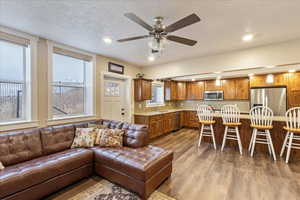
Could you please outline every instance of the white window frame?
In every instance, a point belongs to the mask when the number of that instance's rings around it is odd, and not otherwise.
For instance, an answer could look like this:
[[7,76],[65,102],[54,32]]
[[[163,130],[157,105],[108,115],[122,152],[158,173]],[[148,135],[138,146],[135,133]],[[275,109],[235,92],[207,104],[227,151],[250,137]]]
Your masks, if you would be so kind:
[[8,122],[1,122],[0,125],[1,131],[5,131],[14,129],[18,129],[35,127],[39,126],[38,115],[38,111],[37,104],[38,106],[37,83],[37,46],[39,38],[22,32],[11,29],[6,27],[0,26],[0,31],[9,34],[13,35],[27,39],[30,43],[28,48],[26,54],[30,56],[30,59],[26,59],[26,68],[24,76],[25,76],[25,89],[24,87],[25,95],[25,100],[26,106],[23,105],[25,109],[25,114],[24,119],[7,121]]
[[[96,78],[96,55],[65,45],[57,43],[47,40],[48,48],[48,123],[46,124],[50,125],[80,121],[84,118],[88,120],[96,118],[95,103],[96,102],[95,97],[96,92],[95,88],[96,86],[95,82]],[[52,111],[52,94],[53,66],[53,58],[54,50],[53,52],[54,47],[57,47],[71,51],[85,55],[91,56],[92,57],[91,64],[92,69],[91,70],[91,78],[87,83],[86,81],[86,85],[85,92],[87,88],[89,90],[91,90],[84,95],[90,95],[89,97],[85,96],[85,100],[87,99],[90,101],[85,103],[85,113],[80,115],[71,115],[59,117],[54,117]]]
[[[163,82],[155,81],[153,82],[152,83],[152,87],[158,86],[163,88],[163,103],[151,103],[150,100],[147,100],[146,103],[146,107],[154,107],[165,106],[164,95],[164,84]],[[151,88],[151,92],[152,94],[152,90]]]

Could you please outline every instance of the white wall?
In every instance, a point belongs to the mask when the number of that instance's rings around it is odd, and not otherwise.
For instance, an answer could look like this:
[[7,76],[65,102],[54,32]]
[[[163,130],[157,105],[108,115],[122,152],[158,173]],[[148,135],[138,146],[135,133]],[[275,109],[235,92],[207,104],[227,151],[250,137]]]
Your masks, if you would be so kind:
[[163,78],[195,74],[216,72],[220,71],[244,68],[243,69],[256,67],[260,67],[274,65],[286,64],[295,63],[300,61],[300,40],[296,40],[287,42],[269,45],[253,48],[243,50],[235,51],[209,56],[200,57],[181,61],[164,64],[155,66],[145,67],[143,69],[143,73],[145,73],[147,78]]

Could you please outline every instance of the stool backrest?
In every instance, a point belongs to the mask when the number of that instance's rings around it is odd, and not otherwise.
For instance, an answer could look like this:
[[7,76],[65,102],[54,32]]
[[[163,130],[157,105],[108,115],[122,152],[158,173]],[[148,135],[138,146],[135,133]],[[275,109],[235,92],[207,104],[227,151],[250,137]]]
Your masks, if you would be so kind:
[[225,105],[221,108],[222,120],[223,118],[223,123],[236,123],[240,122],[240,112],[239,108],[235,105]]
[[211,106],[205,105],[198,105],[197,108],[197,113],[199,121],[212,121],[213,119],[213,108],[212,110]]
[[299,129],[300,127],[300,107],[296,107],[289,109],[286,113],[286,122],[287,128],[295,129]]
[[257,107],[253,107],[250,111],[250,115],[251,123],[252,125],[261,126],[270,126],[272,125],[273,117],[274,116],[273,112],[270,108],[263,106],[255,106]]

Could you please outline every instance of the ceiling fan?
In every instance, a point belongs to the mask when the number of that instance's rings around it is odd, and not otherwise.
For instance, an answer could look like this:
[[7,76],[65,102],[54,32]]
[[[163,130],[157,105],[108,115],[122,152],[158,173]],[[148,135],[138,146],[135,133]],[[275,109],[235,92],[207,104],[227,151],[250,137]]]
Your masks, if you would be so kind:
[[134,22],[140,25],[149,31],[149,34],[140,36],[133,37],[117,40],[119,42],[124,42],[141,39],[147,38],[151,38],[149,45],[153,54],[161,51],[163,50],[165,46],[166,40],[168,40],[186,45],[190,46],[194,46],[197,42],[197,41],[169,34],[180,29],[198,22],[201,20],[196,14],[192,14],[168,26],[163,25],[163,17],[155,17],[154,20],[155,23],[153,27],[148,24],[140,18],[134,14],[132,13],[126,13],[125,16]]

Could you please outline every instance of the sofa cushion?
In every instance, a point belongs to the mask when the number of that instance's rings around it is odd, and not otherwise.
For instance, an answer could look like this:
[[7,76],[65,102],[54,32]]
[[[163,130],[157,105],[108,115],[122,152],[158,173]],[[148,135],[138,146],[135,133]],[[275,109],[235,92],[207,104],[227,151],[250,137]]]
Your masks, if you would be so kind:
[[31,129],[27,130],[15,132],[5,133],[0,134],[0,159],[4,166],[7,166],[33,159],[42,155],[42,148],[39,129]]
[[25,189],[29,187],[43,182],[47,180],[65,173],[91,163],[93,162],[93,152],[90,150],[78,148],[79,149],[72,149],[57,153],[46,156],[41,157],[25,162],[10,166],[5,168],[4,170],[0,171],[0,198],[7,196],[14,193]]
[[133,148],[137,148],[142,147],[148,145],[148,129],[146,125],[131,124],[127,123],[123,123],[122,127],[121,129],[125,131],[123,139],[124,146],[132,147]]
[[70,125],[51,126],[46,128],[42,128],[41,131],[41,136],[43,149],[43,153],[47,155],[49,154],[58,152],[70,149],[71,145],[72,145],[75,134],[75,130],[73,124],[68,124]]
[[136,148],[137,149],[125,147],[119,148],[104,148],[96,147],[92,148],[95,154],[95,162],[106,166],[113,169],[121,172],[136,179],[143,181],[147,180],[151,177],[161,169],[172,161],[173,157],[173,153],[171,151],[165,150],[159,147],[151,146],[146,146],[148,147]]
[[102,124],[108,126],[108,128],[115,129],[121,129],[125,131],[123,139],[123,142],[124,146],[132,147],[133,148],[137,148],[142,147],[148,145],[148,128],[146,125],[142,125],[126,123],[127,122],[123,123],[118,121],[110,120],[102,120]]

